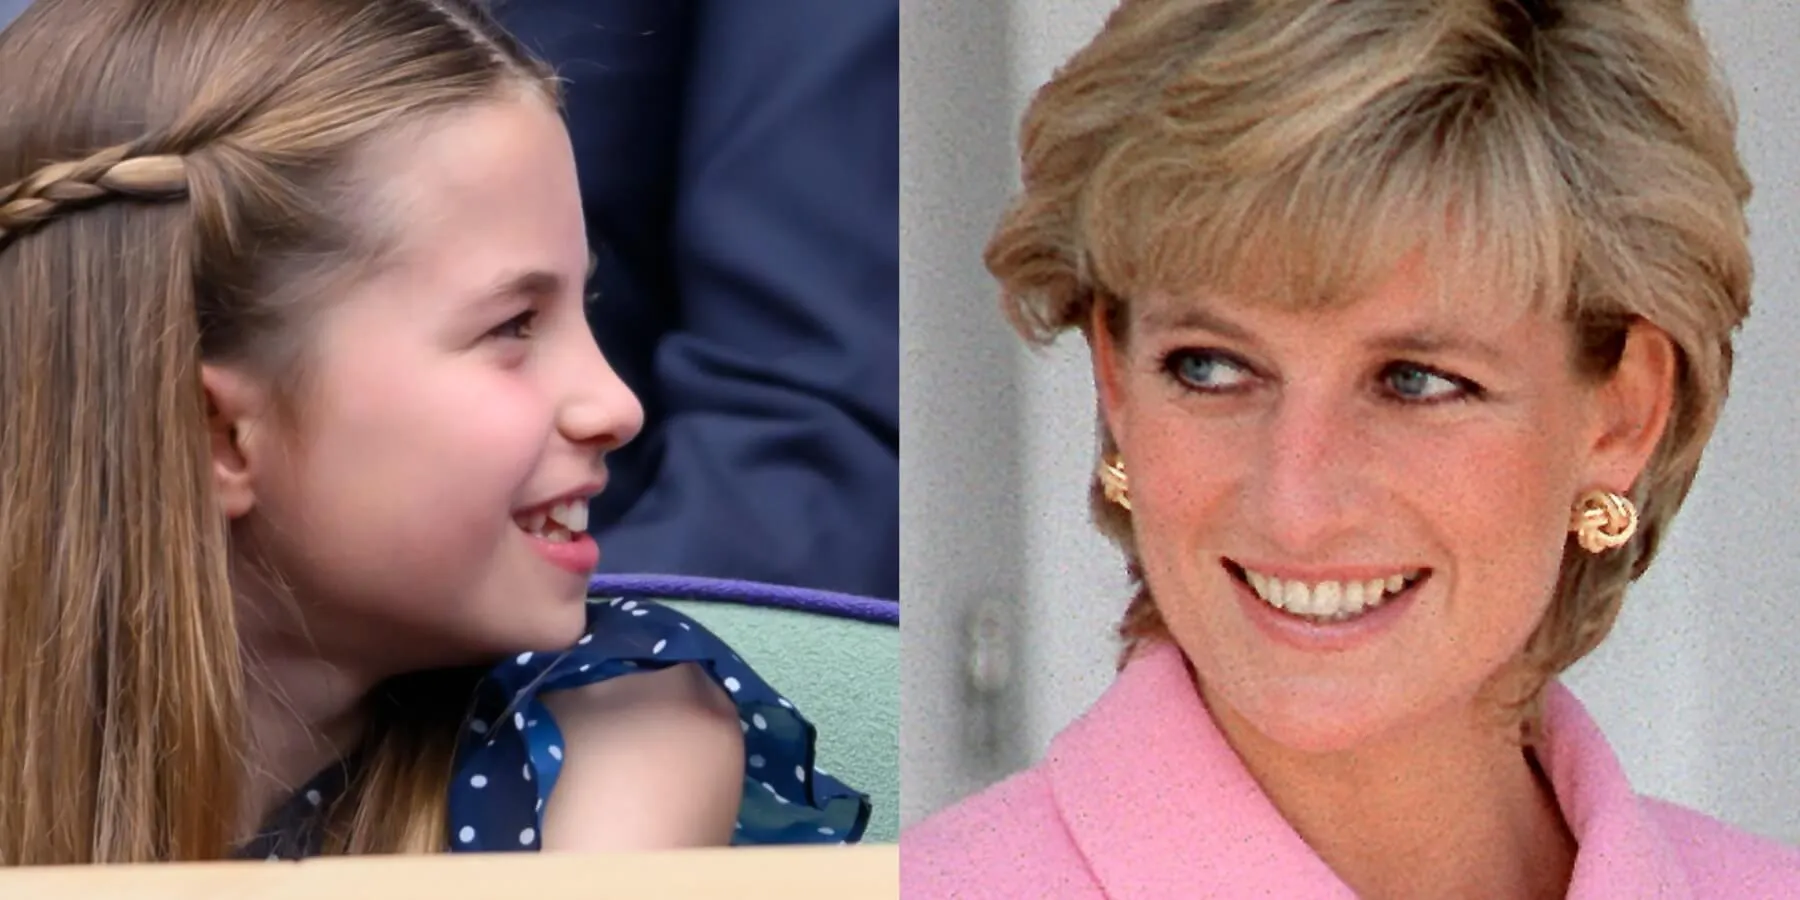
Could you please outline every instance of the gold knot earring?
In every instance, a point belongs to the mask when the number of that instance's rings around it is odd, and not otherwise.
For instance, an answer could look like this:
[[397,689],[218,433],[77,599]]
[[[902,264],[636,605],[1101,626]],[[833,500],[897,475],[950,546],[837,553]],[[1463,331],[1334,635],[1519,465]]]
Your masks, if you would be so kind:
[[1598,554],[1624,545],[1634,535],[1638,525],[1638,510],[1629,498],[1609,491],[1595,490],[1580,496],[1573,509],[1569,528],[1576,536],[1577,543],[1589,553]]
[[1129,493],[1129,479],[1123,461],[1115,454],[1103,456],[1098,467],[1098,476],[1106,499],[1128,511],[1132,508]]

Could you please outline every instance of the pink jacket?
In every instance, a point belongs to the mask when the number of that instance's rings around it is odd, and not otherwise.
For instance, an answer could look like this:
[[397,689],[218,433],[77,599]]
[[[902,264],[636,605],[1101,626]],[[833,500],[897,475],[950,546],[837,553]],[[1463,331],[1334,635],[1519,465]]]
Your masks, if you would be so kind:
[[[1179,651],[1171,646],[1148,651],[1132,662],[1095,706],[1055,738],[1044,762],[906,831],[901,838],[902,894],[908,898],[1120,900],[1203,897],[1355,898],[1280,816],[1221,735],[1192,689]],[[1800,850],[1744,833],[1693,811],[1635,795],[1599,730],[1573,695],[1554,683],[1545,701],[1545,744],[1539,757],[1579,846],[1570,900],[1678,898],[1800,898]]]

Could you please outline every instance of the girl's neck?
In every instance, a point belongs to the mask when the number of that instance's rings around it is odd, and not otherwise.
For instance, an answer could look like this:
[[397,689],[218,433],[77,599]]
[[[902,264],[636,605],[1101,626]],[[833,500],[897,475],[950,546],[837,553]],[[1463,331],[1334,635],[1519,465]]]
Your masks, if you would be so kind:
[[1472,707],[1421,725],[1374,746],[1333,754],[1302,754],[1268,740],[1210,696],[1207,702],[1230,742],[1272,802],[1306,842],[1359,896],[1379,900],[1422,897],[1516,898],[1563,897],[1569,885],[1576,848],[1549,783],[1524,749],[1494,722],[1493,714]]
[[240,816],[240,835],[251,835],[277,809],[317,773],[350,754],[360,741],[366,722],[365,699],[377,680],[345,669],[314,654],[283,648],[287,642],[246,642],[250,662],[246,680],[247,722],[251,739]]

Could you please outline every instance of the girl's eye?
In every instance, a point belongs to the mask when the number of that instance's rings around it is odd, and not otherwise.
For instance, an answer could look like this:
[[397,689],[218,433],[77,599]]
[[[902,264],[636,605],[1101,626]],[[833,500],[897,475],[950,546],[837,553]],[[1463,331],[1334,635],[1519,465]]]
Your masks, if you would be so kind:
[[488,336],[497,338],[519,340],[529,339],[533,334],[533,328],[537,314],[536,310],[526,310],[513,317],[490,331]]
[[1387,392],[1394,398],[1403,402],[1432,403],[1466,399],[1480,395],[1480,388],[1466,379],[1441,373],[1426,367],[1409,363],[1394,363],[1382,371],[1381,380]]
[[1254,377],[1243,364],[1224,354],[1214,351],[1192,350],[1175,350],[1165,357],[1163,367],[1168,374],[1185,387],[1199,392],[1220,393],[1240,388]]

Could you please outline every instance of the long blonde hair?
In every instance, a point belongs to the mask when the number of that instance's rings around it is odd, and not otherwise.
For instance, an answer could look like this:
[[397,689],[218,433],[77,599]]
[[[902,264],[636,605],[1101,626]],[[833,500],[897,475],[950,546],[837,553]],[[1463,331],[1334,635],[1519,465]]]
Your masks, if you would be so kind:
[[[513,85],[556,94],[546,72],[466,0],[38,0],[0,35],[0,545],[0,865],[209,859],[232,853],[246,769],[245,663],[235,620],[228,528],[212,496],[201,361],[255,361],[277,384],[296,363],[301,319],[320,285],[378,257],[384,240],[358,205],[357,152],[397,126],[491,99]],[[402,683],[365,741],[363,773],[340,808],[331,851],[363,852],[441,849],[457,708],[430,705],[445,692]]]
[[[1643,517],[1636,537],[1624,548],[1596,557],[1568,543],[1550,610],[1525,649],[1520,683],[1507,699],[1529,718],[1543,684],[1597,646],[1616,618],[1627,585],[1647,568],[1691,484],[1728,389],[1734,332],[1749,311],[1751,270],[1744,210],[1751,188],[1735,149],[1735,112],[1683,0],[1125,0],[1098,34],[1035,95],[1022,128],[1023,186],[986,248],[986,264],[1001,283],[1007,317],[1033,343],[1086,327],[1098,302],[1115,337],[1126,341],[1124,306],[1156,291],[1181,296],[1203,286],[1251,301],[1301,306],[1349,300],[1416,251],[1452,281],[1470,278],[1570,321],[1576,363],[1596,378],[1617,366],[1629,322],[1644,318],[1669,334],[1680,353],[1675,401],[1663,439],[1632,493]],[[1138,564],[1129,516],[1105,498],[1097,479],[1089,489],[1095,521],[1124,551],[1138,590],[1119,629],[1130,645],[1168,635]]]

